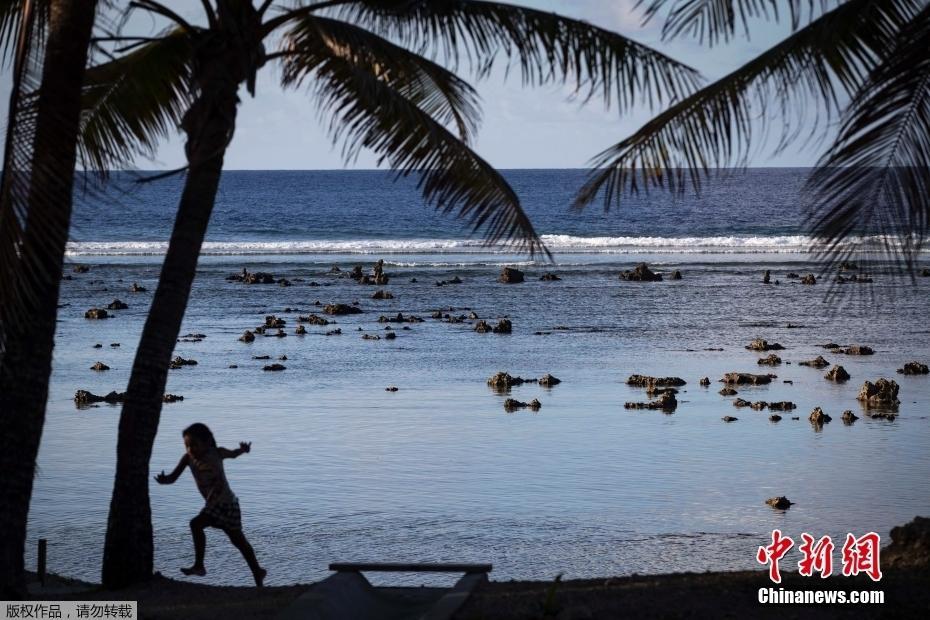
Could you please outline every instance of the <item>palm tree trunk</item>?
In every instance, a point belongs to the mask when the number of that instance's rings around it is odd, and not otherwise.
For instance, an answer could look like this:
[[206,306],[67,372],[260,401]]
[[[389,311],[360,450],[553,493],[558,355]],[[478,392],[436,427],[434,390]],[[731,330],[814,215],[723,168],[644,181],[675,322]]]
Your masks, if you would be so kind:
[[59,287],[70,222],[77,136],[81,107],[81,88],[97,0],[59,0],[51,3],[41,86],[37,102],[28,206],[29,212],[21,254],[38,286],[23,297],[29,324],[13,329],[0,365],[0,531],[0,594],[6,599],[25,596],[24,551],[27,520],[35,470],[35,463],[44,422],[56,322]]
[[242,63],[237,60],[236,51],[218,37],[200,49],[198,84],[199,95],[185,115],[182,126],[187,135],[186,152],[189,166],[175,222],[158,284],[136,354],[119,424],[116,474],[107,527],[102,575],[103,585],[114,589],[151,578],[153,566],[153,539],[149,493],[149,462],[158,425],[169,365],[195,276],[198,258],[218,189],[225,152],[234,130]]

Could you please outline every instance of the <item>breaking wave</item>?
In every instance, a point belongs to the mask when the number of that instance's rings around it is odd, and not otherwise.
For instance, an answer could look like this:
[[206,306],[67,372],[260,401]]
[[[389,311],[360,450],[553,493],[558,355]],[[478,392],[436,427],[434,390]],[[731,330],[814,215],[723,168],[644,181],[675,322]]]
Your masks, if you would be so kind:
[[[551,251],[562,254],[702,254],[775,254],[808,253],[815,249],[811,238],[803,235],[758,236],[654,237],[647,236],[587,237],[567,235],[541,235],[542,240]],[[202,250],[202,255],[291,255],[314,254],[487,254],[513,253],[513,248],[503,245],[487,245],[480,240],[468,239],[369,239],[361,240],[205,241]],[[83,241],[69,243],[67,252],[68,256],[144,256],[165,254],[168,242],[150,241]],[[874,247],[880,238],[855,238],[851,243]]]

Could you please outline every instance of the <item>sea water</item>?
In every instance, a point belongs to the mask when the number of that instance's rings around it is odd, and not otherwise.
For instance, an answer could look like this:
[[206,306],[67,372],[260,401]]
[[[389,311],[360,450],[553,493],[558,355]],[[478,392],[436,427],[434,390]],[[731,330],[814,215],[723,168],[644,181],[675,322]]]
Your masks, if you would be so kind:
[[[322,579],[333,561],[492,562],[496,579],[548,579],[664,572],[760,568],[754,554],[777,527],[791,536],[880,532],[930,511],[930,377],[895,374],[907,360],[930,362],[928,279],[901,280],[885,265],[868,266],[874,283],[831,286],[832,272],[810,287],[786,276],[822,272],[806,237],[802,170],[772,169],[728,174],[705,183],[701,194],[654,191],[629,198],[606,214],[599,204],[580,212],[568,209],[584,171],[506,171],[554,261],[486,246],[460,222],[423,204],[414,181],[382,172],[225,172],[181,334],[205,334],[201,342],[178,342],[175,353],[199,363],[169,372],[168,391],[185,399],[163,407],[150,473],[172,469],[184,450],[180,431],[197,420],[211,426],[221,446],[251,440],[252,452],[226,464],[227,477],[242,506],[244,529],[274,585]],[[119,406],[76,408],[72,397],[79,388],[99,394],[125,389],[170,232],[182,178],[135,185],[132,175],[116,175],[110,191],[78,196],[62,291],[49,403],[30,515],[29,562],[37,538],[48,538],[50,571],[97,580],[114,472]],[[188,524],[203,502],[186,473],[173,487],[151,483],[156,569],[171,577],[193,560]],[[771,423],[768,412],[737,408],[718,392],[723,373],[732,371],[778,374],[769,386],[736,387],[745,400],[792,401],[799,407]],[[683,377],[675,413],[624,409],[624,402],[650,400],[642,389],[625,385],[630,374]],[[207,583],[249,584],[248,568],[221,532],[208,531]],[[901,385],[898,418],[870,419],[855,398],[863,381],[891,377]],[[321,310],[320,304],[356,302],[363,311],[295,336],[296,317]],[[529,383],[498,394],[485,383],[498,370],[533,379],[549,372],[563,381],[552,389]],[[455,317],[473,312],[493,325],[504,316],[513,322],[513,334],[475,333],[473,320],[455,324],[429,318],[436,309]],[[331,271],[361,265],[368,273],[379,258],[391,280],[386,287],[365,286]],[[622,281],[618,275],[643,260],[667,276],[679,270],[683,279],[651,283]],[[272,314],[284,319],[287,338],[261,337],[249,345],[237,339]],[[761,355],[743,348],[755,337],[783,344],[781,367],[758,366]],[[225,279],[245,267],[290,280],[293,286],[247,285]],[[853,376],[845,385],[826,381],[822,370],[796,364],[821,354]],[[361,338],[386,333],[378,318],[399,313],[424,318],[423,323],[393,324],[396,340]],[[83,311],[118,298],[130,305],[107,320],[86,320]],[[868,344],[873,356],[839,356],[819,344]],[[495,281],[504,265],[525,271],[525,283],[508,285]],[[504,411],[507,397],[543,403],[538,411]],[[787,511],[772,510],[763,500],[784,494],[796,503]],[[806,417],[818,405],[834,419],[820,429]],[[861,417],[850,426],[839,420],[847,408]],[[370,298],[379,287],[395,295],[390,301]],[[261,370],[274,361],[287,367],[279,373]],[[97,360],[112,368],[104,373],[89,370]],[[539,281],[546,272],[558,273],[559,281]],[[148,290],[130,293],[134,281]],[[760,282],[769,269],[773,284]]]

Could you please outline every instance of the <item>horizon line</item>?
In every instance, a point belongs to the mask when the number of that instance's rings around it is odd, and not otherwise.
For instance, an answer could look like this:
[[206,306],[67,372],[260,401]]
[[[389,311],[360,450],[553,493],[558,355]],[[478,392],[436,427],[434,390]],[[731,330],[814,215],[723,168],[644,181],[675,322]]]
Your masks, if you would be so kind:
[[[390,173],[399,171],[389,168],[224,168],[221,172],[385,172]],[[735,167],[717,167],[707,169],[712,171],[725,170],[735,171],[748,170],[816,169],[816,166],[798,166],[757,166]],[[557,171],[573,170],[586,171],[596,170],[596,168],[582,167],[495,167],[500,171],[522,170],[529,171],[544,171],[548,170]],[[139,169],[110,169],[106,172],[127,172],[160,173],[176,170],[174,168],[154,169]],[[89,172],[86,170],[81,170],[77,172]],[[178,171],[179,175],[184,171]]]

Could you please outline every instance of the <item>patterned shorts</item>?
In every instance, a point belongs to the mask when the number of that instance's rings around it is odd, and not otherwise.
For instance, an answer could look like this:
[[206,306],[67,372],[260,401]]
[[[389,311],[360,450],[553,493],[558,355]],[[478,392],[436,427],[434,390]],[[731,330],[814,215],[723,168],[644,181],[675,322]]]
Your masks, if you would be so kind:
[[242,529],[240,508],[237,497],[230,501],[205,506],[200,512],[200,516],[204,516],[209,518],[211,522],[211,526],[226,530],[235,530],[237,531]]

